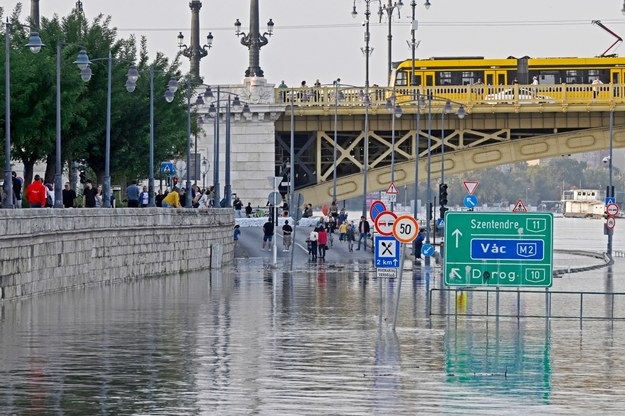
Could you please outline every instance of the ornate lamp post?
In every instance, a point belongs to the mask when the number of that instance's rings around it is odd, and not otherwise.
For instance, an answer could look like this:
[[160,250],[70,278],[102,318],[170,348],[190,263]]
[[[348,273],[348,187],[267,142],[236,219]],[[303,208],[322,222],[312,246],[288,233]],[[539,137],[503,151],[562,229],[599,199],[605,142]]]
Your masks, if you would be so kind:
[[[4,187],[7,197],[2,203],[4,208],[13,208],[13,193],[11,169],[11,137],[10,133],[11,129],[10,84],[10,72],[11,28],[13,24],[7,19],[5,26],[5,160]],[[24,46],[29,48],[32,53],[38,53],[44,45],[41,40],[37,32],[31,32],[28,44]],[[18,25],[22,27],[31,27],[28,25]]]
[[[92,59],[87,64],[82,64],[81,77],[87,80],[91,77],[91,70],[88,65],[95,62],[102,61],[107,61],[107,99],[106,122],[106,135],[105,158],[105,166],[103,190],[104,195],[103,202],[105,208],[111,208],[110,200],[111,196],[110,161],[110,155],[111,151],[110,146],[111,120],[111,107],[112,85],[112,65],[114,61],[119,62],[129,62],[125,60],[113,58],[111,52],[109,51],[108,57]],[[126,89],[130,92],[134,91],[139,74],[137,69],[132,65],[127,73]]]
[[269,43],[268,37],[273,35],[274,22],[270,18],[267,24],[267,31],[261,35],[259,28],[259,0],[251,0],[250,5],[250,28],[248,33],[241,32],[241,22],[237,18],[234,24],[235,28],[235,33],[237,37],[241,37],[241,44],[249,48],[249,66],[245,73],[245,77],[264,77],[264,73],[260,67],[260,49]]
[[391,75],[392,71],[392,21],[394,12],[397,11],[398,18],[401,18],[400,12],[403,5],[402,0],[398,0],[394,4],[392,0],[388,0],[388,3],[383,5],[381,0],[379,4],[378,14],[380,23],[382,23],[382,19],[385,12],[387,14],[388,24],[388,37],[387,35],[388,43],[388,78],[387,83],[390,84]]
[[[54,192],[54,208],[63,208],[62,187],[62,168],[63,166],[61,154],[61,148],[62,144],[61,135],[61,55],[62,45],[69,45],[61,41],[57,41],[56,50],[56,132],[55,155],[55,169]],[[85,50],[81,50],[75,63],[81,70],[82,80],[85,82],[89,81],[91,74],[88,72],[82,73],[82,69],[86,67],[90,62]]]
[[184,36],[181,31],[178,36],[179,44],[179,48],[184,56],[190,59],[190,72],[194,80],[196,81],[200,80],[199,71],[200,60],[208,55],[208,49],[212,48],[213,36],[211,32],[207,35],[207,42],[204,46],[200,47],[199,24],[199,12],[202,6],[201,0],[192,0],[189,4],[192,13],[191,36],[191,42],[189,46],[183,44]]
[[[370,104],[369,89],[369,62],[370,56],[374,49],[370,47],[370,18],[371,14],[370,9],[370,4],[372,0],[364,0],[366,5],[365,12],[365,34],[364,38],[365,42],[365,47],[361,49],[365,56],[365,90],[362,97],[365,107],[365,126],[364,149],[363,180],[363,193],[362,216],[367,217],[367,188],[369,137],[369,108]],[[354,0],[353,7],[351,14],[353,18],[356,18],[358,14],[356,7],[356,0]]]
[[[224,191],[225,207],[231,208],[232,198],[231,175],[231,107],[240,108],[242,104],[242,114],[250,114],[250,109],[248,103],[243,103],[239,98],[237,94],[227,91],[222,91],[218,85],[217,92],[217,96],[214,101],[210,104],[208,112],[210,117],[214,117],[216,125],[220,123],[220,102],[225,100],[226,104],[225,124],[226,130],[225,155],[225,184]],[[209,86],[204,94],[204,97],[211,98],[215,97],[214,96]],[[199,95],[196,104],[205,104],[201,94]],[[216,162],[215,171],[217,172],[219,168],[217,157]],[[221,94],[227,95],[226,99],[221,98]],[[219,203],[218,197],[216,196],[215,203]],[[216,153],[219,154],[219,149],[217,146]],[[218,196],[218,191],[214,194]]]

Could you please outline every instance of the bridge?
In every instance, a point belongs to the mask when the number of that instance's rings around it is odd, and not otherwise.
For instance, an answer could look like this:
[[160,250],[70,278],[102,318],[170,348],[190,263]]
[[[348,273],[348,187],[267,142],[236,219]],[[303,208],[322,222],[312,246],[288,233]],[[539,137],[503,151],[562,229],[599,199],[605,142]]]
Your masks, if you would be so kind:
[[[613,147],[625,147],[625,85],[604,84],[598,87],[587,85],[528,85],[490,86],[482,85],[386,88],[370,87],[366,93],[363,87],[328,87],[297,89],[279,88],[275,90],[275,102],[286,105],[286,110],[276,122],[276,161],[278,173],[287,166],[290,159],[291,111],[294,119],[296,188],[303,194],[306,201],[315,205],[331,201],[333,188],[335,131],[336,126],[336,146],[337,200],[343,200],[363,195],[365,127],[365,117],[369,122],[367,192],[386,190],[391,180],[392,124],[393,113],[387,110],[387,101],[393,97],[402,111],[401,117],[395,119],[395,185],[413,184],[418,164],[420,181],[426,178],[428,131],[431,135],[431,173],[433,178],[441,176],[443,155],[446,175],[511,163],[599,150],[608,148],[610,137],[610,117],[613,116]],[[454,111],[441,117],[447,99],[453,101]],[[467,116],[460,119],[454,114],[460,105],[464,106]],[[425,105],[417,105],[417,93],[425,99]],[[371,103],[366,106],[366,95]]]

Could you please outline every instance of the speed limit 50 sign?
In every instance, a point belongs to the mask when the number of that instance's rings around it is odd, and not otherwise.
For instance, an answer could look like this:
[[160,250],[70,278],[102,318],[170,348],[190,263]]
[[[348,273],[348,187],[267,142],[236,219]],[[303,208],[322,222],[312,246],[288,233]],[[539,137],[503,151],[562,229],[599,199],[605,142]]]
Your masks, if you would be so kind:
[[395,222],[393,226],[393,236],[399,241],[403,243],[409,243],[413,241],[417,236],[419,227],[417,221],[413,217],[409,216],[400,216]]

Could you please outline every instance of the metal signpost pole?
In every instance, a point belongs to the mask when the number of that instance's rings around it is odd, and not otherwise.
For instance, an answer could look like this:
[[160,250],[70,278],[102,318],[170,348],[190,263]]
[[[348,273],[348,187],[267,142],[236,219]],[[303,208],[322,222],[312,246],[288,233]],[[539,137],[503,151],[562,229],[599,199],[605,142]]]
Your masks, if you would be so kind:
[[148,203],[148,207],[155,207],[154,176],[154,68],[152,64],[150,67],[150,131],[149,166],[149,175],[148,192],[149,198]]
[[232,208],[232,197],[231,174],[230,156],[231,146],[231,98],[230,93],[228,96],[226,112],[226,131],[225,154],[225,191],[224,189],[225,207],[228,208]]
[[[11,161],[11,138],[10,133],[11,129],[10,94],[10,48],[11,26],[7,17],[7,21],[5,25],[5,109],[5,161],[4,184],[4,189],[7,195],[12,195],[13,191],[12,186]],[[13,197],[8,197],[2,202],[3,208],[13,208]]]
[[214,178],[213,182],[214,190],[214,207],[219,209],[220,205],[220,196],[219,173],[219,150],[220,118],[220,87],[218,84],[217,89],[217,99],[216,108],[214,142]]
[[[430,232],[431,228],[432,214],[430,209],[431,205],[431,161],[431,134],[432,114],[431,110],[432,98],[431,92],[428,92],[428,131],[427,154],[427,185],[426,208],[426,244],[430,244]],[[425,262],[426,267],[431,265],[430,257],[426,255]]]
[[[609,174],[608,191],[611,195],[605,195],[608,196],[614,197],[613,190],[613,124],[614,126],[613,108],[611,104],[609,119],[609,168],[608,166]],[[612,257],[613,241],[613,228],[607,230],[608,235],[607,248],[607,252],[608,256]]]
[[110,191],[111,187],[110,172],[110,144],[111,122],[111,112],[112,80],[112,54],[109,50],[108,59],[108,73],[107,88],[106,135],[105,165],[104,182],[103,190],[104,194],[103,199],[104,208],[111,208],[110,199]]
[[191,186],[190,173],[191,132],[191,82],[190,78],[187,78],[187,144],[186,167],[186,186],[184,208],[191,208],[192,206]]

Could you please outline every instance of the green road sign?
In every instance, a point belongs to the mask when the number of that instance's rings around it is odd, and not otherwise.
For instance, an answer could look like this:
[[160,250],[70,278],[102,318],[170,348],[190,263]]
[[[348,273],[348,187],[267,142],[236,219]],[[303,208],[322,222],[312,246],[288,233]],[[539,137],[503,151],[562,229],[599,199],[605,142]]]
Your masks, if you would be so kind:
[[447,212],[445,219],[445,251],[444,281],[447,286],[475,286],[550,287],[552,283],[553,257],[553,216],[549,213],[489,213],[467,212]]

